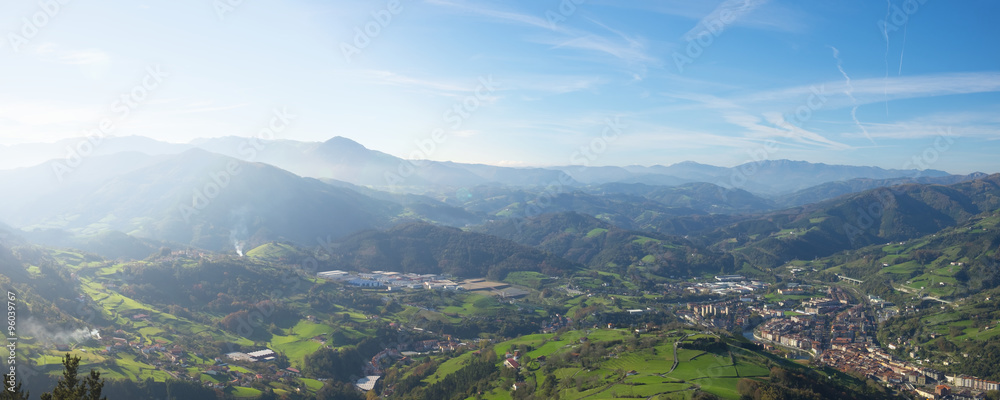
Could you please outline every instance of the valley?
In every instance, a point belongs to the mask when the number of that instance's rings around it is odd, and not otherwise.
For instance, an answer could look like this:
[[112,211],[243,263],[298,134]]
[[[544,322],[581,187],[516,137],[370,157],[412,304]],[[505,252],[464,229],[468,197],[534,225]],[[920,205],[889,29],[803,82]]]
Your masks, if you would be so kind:
[[[18,313],[23,331],[16,354],[29,368],[18,372],[27,389],[42,391],[60,374],[64,354],[80,358],[81,368],[100,370],[108,396],[162,398],[173,392],[192,398],[293,399],[583,398],[732,399],[769,393],[887,399],[933,391],[945,384],[958,396],[995,391],[996,317],[988,305],[997,298],[1000,175],[939,178],[944,184],[889,179],[860,183],[855,194],[824,188],[830,198],[789,208],[774,198],[704,183],[661,186],[633,183],[583,184],[553,188],[492,183],[456,190],[442,186],[416,193],[388,192],[334,180],[310,180],[264,164],[248,163],[198,150],[160,157],[147,167],[79,171],[72,178],[103,184],[55,187],[60,191],[83,191],[107,210],[78,214],[70,203],[40,210],[25,202],[0,241],[3,284],[25,301]],[[197,200],[205,176],[232,169],[210,196]],[[145,206],[107,196],[129,192]],[[190,201],[195,212],[177,213]]]

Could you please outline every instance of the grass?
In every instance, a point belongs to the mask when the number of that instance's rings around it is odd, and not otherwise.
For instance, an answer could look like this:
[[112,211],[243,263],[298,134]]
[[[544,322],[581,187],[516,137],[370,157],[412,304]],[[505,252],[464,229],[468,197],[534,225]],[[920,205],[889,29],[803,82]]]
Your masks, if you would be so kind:
[[[562,383],[559,395],[561,399],[601,399],[624,398],[663,399],[689,399],[697,387],[726,399],[738,399],[737,382],[743,377],[766,377],[770,372],[766,365],[755,362],[755,358],[739,355],[735,365],[729,354],[716,354],[690,349],[678,349],[679,364],[673,372],[667,373],[673,364],[673,343],[683,334],[696,332],[688,331],[660,337],[659,342],[652,347],[623,353],[615,357],[605,358],[592,370],[569,366],[555,369],[552,373]],[[580,346],[579,339],[584,337],[593,342],[619,341],[627,336],[627,331],[599,329],[591,331],[569,331],[557,337],[553,334],[530,335],[497,344],[494,350],[502,357],[512,345],[526,345],[534,347],[527,355],[534,358],[572,352]],[[427,382],[435,382],[456,371],[465,363],[470,355],[464,355],[444,362]],[[511,394],[507,387],[496,387],[482,394],[483,399],[511,399]],[[534,380],[540,384],[546,380],[541,371],[521,370],[522,376],[527,380]],[[582,391],[577,391],[576,378],[585,383]],[[625,377],[623,373],[634,369],[638,374]],[[696,334],[687,340],[708,336]],[[766,358],[760,356],[760,361],[765,362]]]
[[252,388],[242,387],[233,387],[229,392],[229,394],[236,398],[254,398],[259,397],[262,393],[260,390]]
[[245,256],[249,257],[275,261],[284,259],[289,260],[301,256],[302,252],[289,244],[279,243],[268,243],[257,247],[247,252]]
[[649,242],[660,243],[662,241],[644,236],[637,236],[633,239],[632,243],[643,245]]
[[324,385],[324,383],[320,381],[314,379],[302,378],[301,380],[305,385],[309,392],[316,392],[320,390]]
[[716,395],[722,398],[729,399],[739,399],[740,396],[736,388],[740,378],[731,377],[727,378],[713,377],[703,378],[692,381],[701,386],[702,390]]
[[516,271],[508,273],[504,281],[514,285],[522,286],[539,289],[542,285],[548,278],[547,276],[538,272],[530,271]]
[[440,365],[437,369],[434,374],[424,379],[424,382],[431,384],[435,383],[439,381],[450,374],[455,372],[462,368],[473,356],[473,352],[468,352],[458,357],[451,358]]
[[591,238],[596,237],[603,234],[607,232],[609,230],[602,228],[595,228],[588,232],[586,236],[587,238]]

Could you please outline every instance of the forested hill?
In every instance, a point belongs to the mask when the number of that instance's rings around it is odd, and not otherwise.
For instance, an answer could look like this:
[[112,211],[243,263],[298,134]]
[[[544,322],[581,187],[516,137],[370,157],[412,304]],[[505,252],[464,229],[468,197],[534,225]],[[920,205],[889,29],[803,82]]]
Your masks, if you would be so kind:
[[444,227],[418,222],[399,225],[386,231],[366,231],[348,237],[334,246],[334,263],[344,268],[364,271],[379,270],[419,273],[442,273],[462,277],[488,277],[492,279],[503,279],[510,271],[535,271],[550,275],[560,275],[577,270],[580,266],[545,252],[504,239],[480,233],[466,232],[456,228]]
[[874,244],[911,239],[932,234],[968,221],[982,213],[1000,209],[1000,173],[979,179],[950,185],[906,185],[876,189],[836,199],[748,219],[707,234],[704,239],[721,251],[732,251],[738,262],[758,268],[771,268],[793,259],[808,260]]
[[732,258],[721,253],[712,252],[697,246],[682,237],[625,230],[594,217],[573,212],[541,215],[537,217],[525,219],[507,219],[495,221],[476,228],[479,231],[515,241],[521,244],[532,246],[574,262],[583,264],[590,268],[628,274],[628,266],[640,265],[644,272],[662,276],[696,275],[707,272],[720,273],[733,270]]

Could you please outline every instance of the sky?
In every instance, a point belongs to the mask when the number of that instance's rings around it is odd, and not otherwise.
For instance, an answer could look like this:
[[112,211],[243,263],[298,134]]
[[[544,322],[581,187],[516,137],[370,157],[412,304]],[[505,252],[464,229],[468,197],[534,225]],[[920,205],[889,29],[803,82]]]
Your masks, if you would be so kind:
[[[140,135],[167,142],[184,143],[200,138],[238,135],[320,142],[341,135],[374,149],[401,157],[512,166],[599,165],[669,165],[687,160],[726,167],[770,158],[840,164],[944,170],[954,173],[1000,172],[1000,54],[995,43],[1000,36],[1000,3],[987,0],[847,0],[843,1],[741,0],[684,1],[574,0],[466,1],[458,0],[285,0],[177,0],[167,1],[43,0],[0,4],[0,145],[53,141],[98,133],[117,136]],[[268,130],[276,115],[282,115],[281,129]]]

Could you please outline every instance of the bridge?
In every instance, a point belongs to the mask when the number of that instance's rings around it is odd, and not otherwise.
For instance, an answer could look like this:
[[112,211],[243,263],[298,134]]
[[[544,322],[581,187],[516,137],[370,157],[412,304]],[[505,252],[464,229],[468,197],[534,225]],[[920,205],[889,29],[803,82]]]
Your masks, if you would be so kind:
[[837,275],[840,280],[848,282],[860,286],[860,285],[865,282],[862,280],[856,279],[841,275]]

